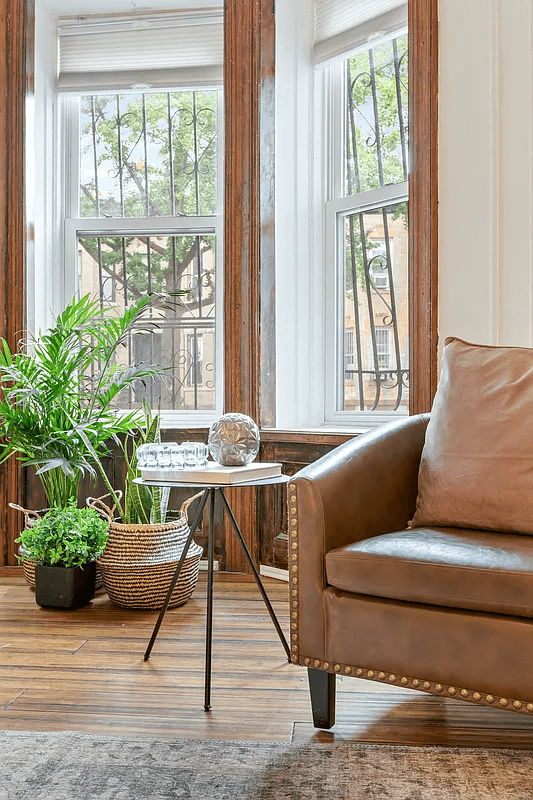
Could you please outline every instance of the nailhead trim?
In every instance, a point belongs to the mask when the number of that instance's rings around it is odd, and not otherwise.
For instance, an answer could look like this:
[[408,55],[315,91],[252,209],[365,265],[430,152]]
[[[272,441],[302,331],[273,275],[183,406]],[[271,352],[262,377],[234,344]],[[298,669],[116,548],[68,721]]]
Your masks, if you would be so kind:
[[397,675],[392,673],[337,663],[330,664],[329,662],[307,657],[300,659],[300,664],[308,666],[312,663],[315,668],[320,668],[335,673],[341,672],[347,675],[353,674],[359,677],[373,680],[399,684],[405,686],[432,694],[440,694],[444,693],[454,698],[483,705],[497,704],[500,708],[517,712],[533,715],[533,702],[527,703],[520,701],[469,690],[464,688],[460,689],[454,687],[410,677]]
[[[291,622],[291,661],[294,663],[299,663],[299,595],[298,564],[298,521],[297,496],[296,485],[293,481],[289,481],[287,491],[287,503],[289,519],[289,527],[291,560],[296,562],[290,566],[291,574],[291,606],[293,610],[290,617],[296,621]],[[311,663],[311,659],[307,658],[303,662],[307,666]]]

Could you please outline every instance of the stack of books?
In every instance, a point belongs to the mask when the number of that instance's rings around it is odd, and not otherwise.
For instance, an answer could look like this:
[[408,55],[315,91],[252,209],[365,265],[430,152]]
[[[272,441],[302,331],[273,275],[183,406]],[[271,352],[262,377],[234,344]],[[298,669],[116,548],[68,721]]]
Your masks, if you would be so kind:
[[281,475],[281,463],[255,462],[242,466],[226,466],[213,462],[208,462],[205,467],[176,469],[141,469],[142,481],[154,481],[184,483],[193,483],[206,485],[215,484],[235,484],[274,477]]

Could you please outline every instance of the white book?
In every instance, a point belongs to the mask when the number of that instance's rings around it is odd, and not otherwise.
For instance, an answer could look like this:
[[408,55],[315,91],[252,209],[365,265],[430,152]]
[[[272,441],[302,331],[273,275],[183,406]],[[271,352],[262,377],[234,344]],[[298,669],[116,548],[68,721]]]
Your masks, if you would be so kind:
[[281,475],[281,463],[255,462],[242,466],[226,466],[210,461],[204,467],[184,469],[141,469],[142,481],[154,481],[183,483],[212,484],[236,484],[248,481],[264,479]]

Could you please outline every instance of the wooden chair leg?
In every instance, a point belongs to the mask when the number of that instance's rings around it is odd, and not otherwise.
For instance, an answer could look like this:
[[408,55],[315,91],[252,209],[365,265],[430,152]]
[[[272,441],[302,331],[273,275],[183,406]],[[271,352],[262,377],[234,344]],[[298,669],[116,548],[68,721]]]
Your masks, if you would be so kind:
[[308,668],[308,675],[314,727],[318,728],[329,729],[335,724],[335,691],[336,687],[335,682],[336,676],[322,670]]

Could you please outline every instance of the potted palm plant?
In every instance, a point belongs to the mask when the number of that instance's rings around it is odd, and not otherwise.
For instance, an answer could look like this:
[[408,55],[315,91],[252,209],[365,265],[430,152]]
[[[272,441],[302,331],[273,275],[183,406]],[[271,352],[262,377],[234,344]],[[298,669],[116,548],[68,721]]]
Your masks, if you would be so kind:
[[132,335],[151,333],[157,322],[147,318],[147,310],[155,305],[165,308],[166,299],[159,295],[145,295],[124,310],[101,308],[99,303],[88,296],[73,299],[47,332],[38,336],[28,335],[12,353],[5,340],[0,341],[0,463],[15,455],[26,466],[33,466],[41,482],[50,509],[65,509],[71,501],[77,502],[80,480],[85,473],[96,475],[96,464],[108,455],[110,442],[117,441],[136,425],[139,415],[136,411],[117,414],[113,404],[124,389],[161,372],[160,367],[145,364],[123,365],[116,360],[116,352]]
[[32,526],[23,530],[17,542],[24,546],[24,557],[30,559],[35,565],[36,603],[41,606],[70,609],[79,608],[92,600],[95,593],[96,559],[104,549],[108,536],[108,525],[95,510],[88,508],[77,508],[74,499],[70,499],[65,508],[52,508]]

